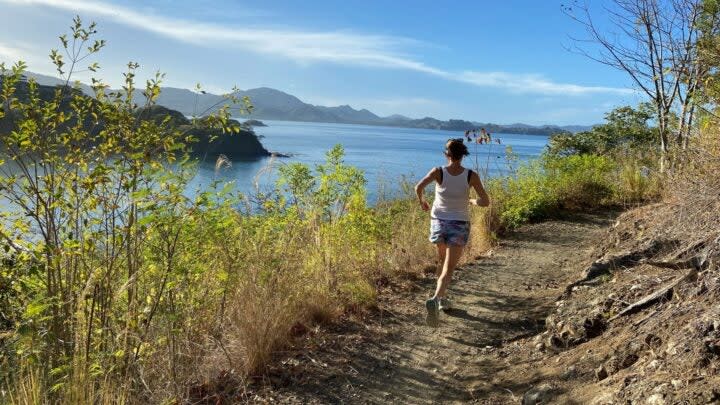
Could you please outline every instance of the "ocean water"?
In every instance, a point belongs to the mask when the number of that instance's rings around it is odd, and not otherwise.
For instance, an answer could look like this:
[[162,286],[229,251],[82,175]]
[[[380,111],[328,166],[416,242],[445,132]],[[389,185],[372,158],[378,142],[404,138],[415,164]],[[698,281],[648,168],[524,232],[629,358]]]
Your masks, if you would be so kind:
[[[445,142],[450,138],[463,137],[463,132],[343,124],[309,123],[278,121],[263,121],[269,126],[255,128],[256,133],[261,136],[261,141],[268,150],[290,155],[290,158],[266,158],[250,161],[231,161],[231,166],[215,171],[216,156],[209,156],[199,165],[198,172],[190,186],[190,190],[202,189],[215,180],[234,181],[238,190],[249,195],[259,188],[266,191],[276,180],[277,166],[291,162],[301,162],[313,166],[324,161],[326,152],[336,144],[342,144],[345,150],[345,162],[363,170],[367,180],[368,198],[373,203],[379,196],[392,197],[400,192],[402,178],[415,182],[434,167],[445,164],[443,150]],[[504,134],[491,134],[501,140],[501,144],[468,145],[471,153],[463,162],[466,167],[479,167],[482,174],[490,177],[507,173],[506,147],[510,147],[519,161],[526,161],[538,156],[549,141],[547,136]]]

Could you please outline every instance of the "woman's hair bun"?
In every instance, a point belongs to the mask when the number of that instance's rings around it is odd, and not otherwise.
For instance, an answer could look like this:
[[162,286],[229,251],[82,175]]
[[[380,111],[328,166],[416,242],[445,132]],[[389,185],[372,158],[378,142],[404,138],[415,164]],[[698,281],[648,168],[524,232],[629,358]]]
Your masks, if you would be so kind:
[[447,156],[456,161],[461,160],[464,156],[468,156],[469,152],[467,147],[462,139],[458,138],[459,139],[450,139],[446,144],[445,152]]

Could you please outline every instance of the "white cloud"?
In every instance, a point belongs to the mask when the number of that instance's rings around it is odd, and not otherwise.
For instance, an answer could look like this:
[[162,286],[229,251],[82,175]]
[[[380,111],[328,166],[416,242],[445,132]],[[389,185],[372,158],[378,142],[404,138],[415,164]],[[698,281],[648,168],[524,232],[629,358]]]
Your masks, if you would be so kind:
[[549,95],[578,95],[598,93],[632,94],[633,90],[629,89],[597,86],[584,86],[573,84],[557,83],[545,78],[541,75],[529,74],[514,74],[503,72],[484,72],[466,71],[452,78],[456,80],[484,87],[493,87],[502,88],[521,93],[533,93]]
[[13,63],[19,60],[23,60],[24,56],[26,56],[26,52],[24,50],[17,47],[6,44],[0,43],[0,61],[8,63]]
[[49,60],[42,52],[38,52],[35,47],[27,43],[13,42],[12,45],[0,42],[0,62],[5,63],[7,68],[19,61],[24,61],[33,72],[48,75],[55,75],[57,74]]
[[194,45],[232,47],[259,53],[283,57],[299,63],[312,63],[321,62],[415,71],[480,87],[494,87],[516,92],[552,95],[578,95],[599,93],[630,94],[632,90],[619,88],[558,83],[534,74],[514,74],[503,72],[486,72],[466,71],[457,73],[430,66],[401,52],[402,47],[417,46],[420,42],[412,39],[392,36],[362,34],[345,31],[318,32],[282,29],[238,28],[217,24],[165,17],[137,11],[107,2],[79,0],[0,0],[0,3],[53,7],[77,13],[104,17],[119,23]]
[[310,62],[321,61],[385,67],[393,67],[430,72],[435,70],[418,62],[400,57],[394,50],[400,46],[412,44],[418,42],[410,39],[375,35],[366,35],[347,32],[315,32],[292,30],[245,28],[235,28],[217,24],[205,23],[142,13],[128,8],[104,2],[79,0],[0,0],[0,2],[23,5],[38,5],[63,9],[76,13],[104,17],[117,22],[187,43],[204,46],[215,44],[250,50],[255,52],[283,56],[299,62]]

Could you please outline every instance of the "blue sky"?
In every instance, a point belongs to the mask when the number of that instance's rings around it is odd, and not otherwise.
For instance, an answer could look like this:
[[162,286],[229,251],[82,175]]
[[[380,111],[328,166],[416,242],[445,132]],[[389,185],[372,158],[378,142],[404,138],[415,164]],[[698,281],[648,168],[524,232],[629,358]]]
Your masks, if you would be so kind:
[[301,1],[217,0],[213,1],[45,0],[0,0],[0,61],[26,60],[31,71],[48,74],[53,71],[46,54],[59,44],[56,36],[66,31],[74,14],[98,23],[100,34],[109,43],[97,58],[103,68],[97,75],[113,86],[119,84],[124,66],[131,60],[141,64],[140,77],[148,78],[156,71],[165,72],[167,86],[191,88],[198,82],[211,92],[229,91],[235,85],[243,89],[265,86],[285,91],[313,104],[332,105],[347,104],[383,115],[398,113],[413,117],[457,118],[484,122],[546,124],[590,124],[600,122],[605,112],[616,106],[639,102],[625,75],[565,49],[571,43],[570,36],[583,36],[581,28],[562,13],[559,0],[462,1],[390,0]]

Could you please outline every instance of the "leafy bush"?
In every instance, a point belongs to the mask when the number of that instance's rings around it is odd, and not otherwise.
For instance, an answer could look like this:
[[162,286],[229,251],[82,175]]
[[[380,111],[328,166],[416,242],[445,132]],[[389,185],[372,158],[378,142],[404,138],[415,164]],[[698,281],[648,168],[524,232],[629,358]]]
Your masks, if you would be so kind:
[[661,178],[654,169],[658,157],[654,150],[653,141],[657,131],[647,124],[653,114],[648,104],[642,104],[636,109],[627,106],[618,108],[606,114],[606,122],[587,131],[574,134],[558,134],[551,137],[547,150],[538,160],[522,165],[514,174],[490,181],[490,187],[493,203],[494,228],[501,231],[514,228],[526,222],[539,220],[554,216],[563,210],[589,210],[601,208],[618,207],[647,202],[659,198],[662,184]]
[[585,155],[553,156],[545,154],[541,159],[524,164],[512,175],[490,181],[489,186],[493,207],[493,212],[496,219],[494,228],[499,231],[513,229],[524,223],[553,217],[563,211],[584,210],[618,207],[645,202],[658,198],[660,191],[660,180],[649,170],[644,169],[638,158],[627,158],[618,164],[611,156]]
[[520,166],[515,174],[502,178],[494,179],[489,182],[489,192],[493,206],[493,210],[499,219],[496,224],[498,230],[511,229],[529,221],[537,220],[547,217],[555,207],[555,199],[548,188],[548,184],[544,168],[539,160]]
[[654,116],[649,104],[643,103],[636,109],[629,106],[618,107],[605,115],[606,123],[594,127],[590,130],[572,134],[564,133],[551,136],[548,148],[548,154],[552,156],[566,156],[582,154],[588,154],[607,155],[619,150],[638,149],[649,149],[653,147],[653,142],[657,135],[657,131],[648,125],[648,121]]
[[[95,25],[84,26],[76,17],[70,37],[60,37],[64,52],[52,51],[51,57],[66,84],[52,88],[21,80],[24,64],[18,63],[8,70],[0,64],[0,120],[4,129],[0,136],[0,189],[3,193],[3,211],[0,217],[0,239],[4,252],[0,275],[14,282],[1,294],[11,319],[3,321],[3,344],[0,360],[0,380],[12,383],[31,375],[29,391],[37,392],[41,402],[89,403],[98,401],[96,389],[106,383],[135,397],[141,392],[138,382],[153,379],[148,360],[161,358],[175,377],[192,368],[186,360],[193,355],[182,347],[186,337],[211,326],[212,315],[196,322],[196,315],[219,301],[227,286],[216,282],[216,274],[196,262],[205,250],[196,232],[206,225],[221,231],[224,223],[210,213],[227,211],[225,203],[210,198],[189,199],[183,194],[193,169],[187,153],[195,138],[170,123],[171,116],[157,121],[138,118],[135,96],[135,63],[129,63],[122,91],[108,93],[105,85],[93,79],[93,98],[70,86],[74,72],[64,70],[66,65],[75,66],[104,47],[104,41],[94,40]],[[222,132],[238,132],[230,123],[228,109],[223,107],[218,114],[208,117],[204,125]],[[146,108],[152,106],[159,95],[162,74],[147,82],[143,93]],[[166,384],[159,392],[182,392],[181,380],[163,375]],[[91,64],[86,68],[95,72],[98,64]],[[219,220],[215,223],[203,222],[210,218]]]
[[609,157],[592,155],[572,155],[564,158],[546,158],[544,162],[545,173],[548,184],[547,188],[554,197],[558,209],[592,209],[613,204],[610,200],[613,196],[615,184],[610,180],[615,168],[615,164]]

